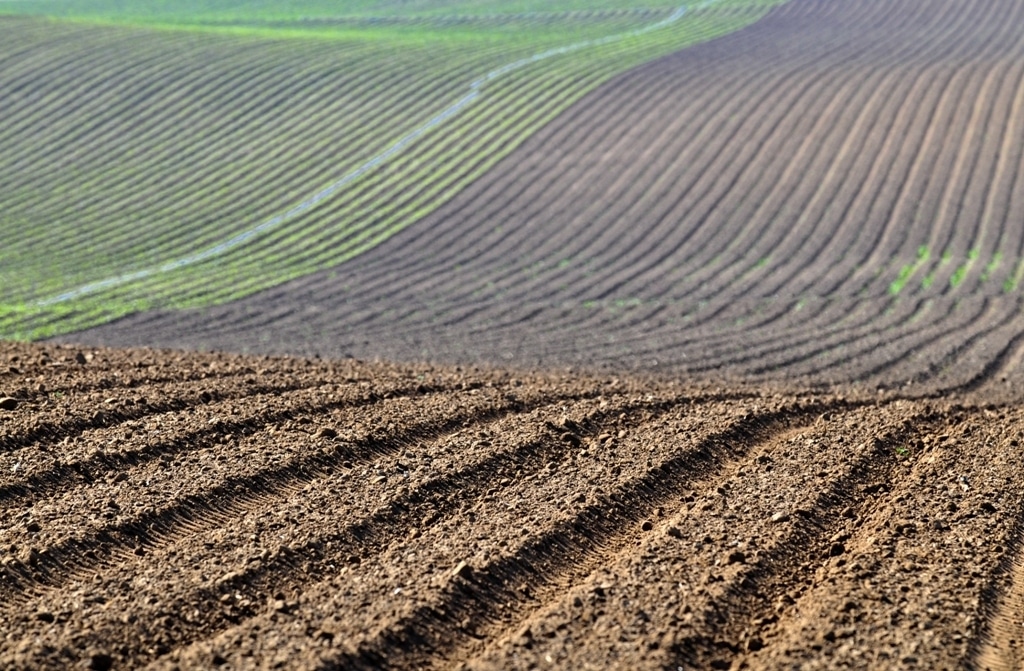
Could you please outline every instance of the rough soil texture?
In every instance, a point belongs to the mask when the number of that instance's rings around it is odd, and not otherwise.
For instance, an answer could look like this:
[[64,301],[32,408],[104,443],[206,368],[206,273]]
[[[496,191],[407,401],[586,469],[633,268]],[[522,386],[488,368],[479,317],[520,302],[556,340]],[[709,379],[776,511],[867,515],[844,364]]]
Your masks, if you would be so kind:
[[4,344],[0,349],[0,624],[0,669],[124,668],[638,668],[1016,668],[1020,658],[1024,511],[1024,406],[976,397],[961,401],[684,386],[664,381],[415,366]]
[[645,65],[615,79],[573,106],[440,210],[350,263],[217,308],[185,313],[146,313],[65,339],[96,344],[161,346],[374,359],[624,369],[805,384],[857,383],[865,389],[911,387],[935,392],[964,391],[989,382],[1024,384],[1021,296],[1024,274],[1024,4],[1016,0],[793,0],[744,30]]
[[[229,305],[193,313],[143,314],[68,339],[84,342],[324,355],[336,361],[0,344],[0,668],[248,668],[1015,669],[1024,664],[1024,405],[1024,333],[1018,289],[1024,254],[1024,5],[1016,0],[794,0],[746,30],[639,68],[589,95],[435,214],[350,263]],[[345,356],[463,363],[463,367],[358,362]],[[469,366],[560,366],[561,373],[531,373]],[[893,290],[893,278],[909,263],[909,281]]]

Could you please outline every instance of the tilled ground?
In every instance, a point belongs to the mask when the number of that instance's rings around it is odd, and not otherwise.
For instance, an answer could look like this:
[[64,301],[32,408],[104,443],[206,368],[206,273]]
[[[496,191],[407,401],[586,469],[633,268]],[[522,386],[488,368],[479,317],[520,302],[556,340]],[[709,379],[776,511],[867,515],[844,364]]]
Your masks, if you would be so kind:
[[1020,568],[1024,406],[1001,399],[940,400],[686,386],[660,381],[392,365],[5,344],[0,349],[0,548],[0,668],[446,668],[898,668],[1016,668],[1024,638],[1017,607],[1024,602],[1024,575]]
[[1024,388],[1024,108],[1024,2],[1009,0],[789,0],[742,30],[656,60],[617,76],[579,100],[444,205],[373,249],[338,265],[224,305],[186,310],[156,309],[65,337],[67,342],[301,355],[535,367],[583,366],[594,369],[693,376],[729,376],[775,384],[845,384],[948,395],[999,384],[1018,396]]

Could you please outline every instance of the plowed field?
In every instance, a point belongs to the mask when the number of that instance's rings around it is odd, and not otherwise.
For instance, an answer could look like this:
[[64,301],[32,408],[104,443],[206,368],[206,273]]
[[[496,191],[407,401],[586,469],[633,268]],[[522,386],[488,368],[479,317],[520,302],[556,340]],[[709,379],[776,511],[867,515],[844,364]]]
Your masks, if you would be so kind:
[[0,412],[0,631],[0,668],[272,667],[307,668],[607,668],[777,668],[799,663],[815,667],[1014,668],[1020,637],[1022,497],[1024,412],[1017,406],[685,386],[666,382],[274,359],[3,344],[5,409]]
[[[1024,323],[1020,312],[1024,249],[1024,2],[1008,0],[792,0],[742,30],[648,63],[592,88],[513,150],[487,154],[504,157],[385,242],[331,269],[216,307],[145,312],[47,344],[0,344],[0,668],[588,669],[1016,669],[1024,665]],[[276,263],[339,249],[296,228],[297,247],[256,246]],[[102,349],[105,344],[255,352],[264,356]],[[316,230],[344,237],[345,222],[327,209]],[[384,190],[364,193],[369,209],[397,206]],[[101,319],[69,300],[70,319]]]
[[687,387],[659,381],[340,362],[3,345],[0,414],[0,668],[252,668],[658,668],[896,668],[1016,668],[1024,576],[1020,571],[1024,410],[1017,406],[733,388]]
[[962,391],[990,381],[1024,383],[1020,280],[1024,275],[1024,4],[1015,0],[793,0],[747,28],[634,69],[582,98],[448,204],[352,262],[221,307],[191,312],[147,312],[75,337],[79,341],[123,345],[158,345],[372,358],[625,368],[720,378],[724,373],[752,380],[922,388],[936,392]]

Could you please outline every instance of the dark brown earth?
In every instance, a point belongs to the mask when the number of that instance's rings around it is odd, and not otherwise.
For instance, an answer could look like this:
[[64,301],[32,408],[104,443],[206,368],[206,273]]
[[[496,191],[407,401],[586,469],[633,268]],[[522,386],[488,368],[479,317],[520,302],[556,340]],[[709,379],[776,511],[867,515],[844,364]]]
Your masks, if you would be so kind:
[[[0,345],[0,668],[248,668],[1015,669],[1024,664],[1024,404],[1024,334],[1018,288],[1024,255],[1024,4],[1013,0],[794,0],[746,30],[638,68],[592,93],[440,210],[351,263],[224,306],[194,312],[141,314],[67,339],[91,345]],[[103,343],[325,356],[331,360],[96,349]],[[930,254],[898,292],[891,283],[923,246]],[[346,356],[445,364],[364,363]]]
[[[1017,0],[793,0],[744,30],[645,65],[615,79],[578,102],[443,208],[350,263],[220,307],[191,312],[145,313],[65,339],[96,344],[161,346],[374,359],[653,371],[702,378],[826,385],[837,382],[939,393],[964,392],[989,382],[1024,388],[1024,324],[1020,316],[1024,245],[1024,4]],[[929,254],[897,293],[892,289],[903,268],[917,264],[921,247]]]
[[0,419],[0,669],[126,668],[681,668],[1018,668],[1021,632],[1024,406],[975,396],[961,401],[691,386],[658,380],[290,359],[4,344],[0,346],[0,395],[13,400]]

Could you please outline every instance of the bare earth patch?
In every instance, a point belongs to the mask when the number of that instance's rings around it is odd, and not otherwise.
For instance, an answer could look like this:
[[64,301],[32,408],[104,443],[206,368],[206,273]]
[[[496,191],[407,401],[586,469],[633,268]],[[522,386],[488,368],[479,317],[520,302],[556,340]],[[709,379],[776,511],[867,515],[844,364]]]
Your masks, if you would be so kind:
[[1019,648],[1020,557],[1024,407],[981,396],[950,401],[681,385],[659,380],[271,358],[0,344],[0,395],[12,400],[0,412],[0,664],[5,668],[208,668],[448,668],[775,668],[797,664],[814,667],[1012,668]]

